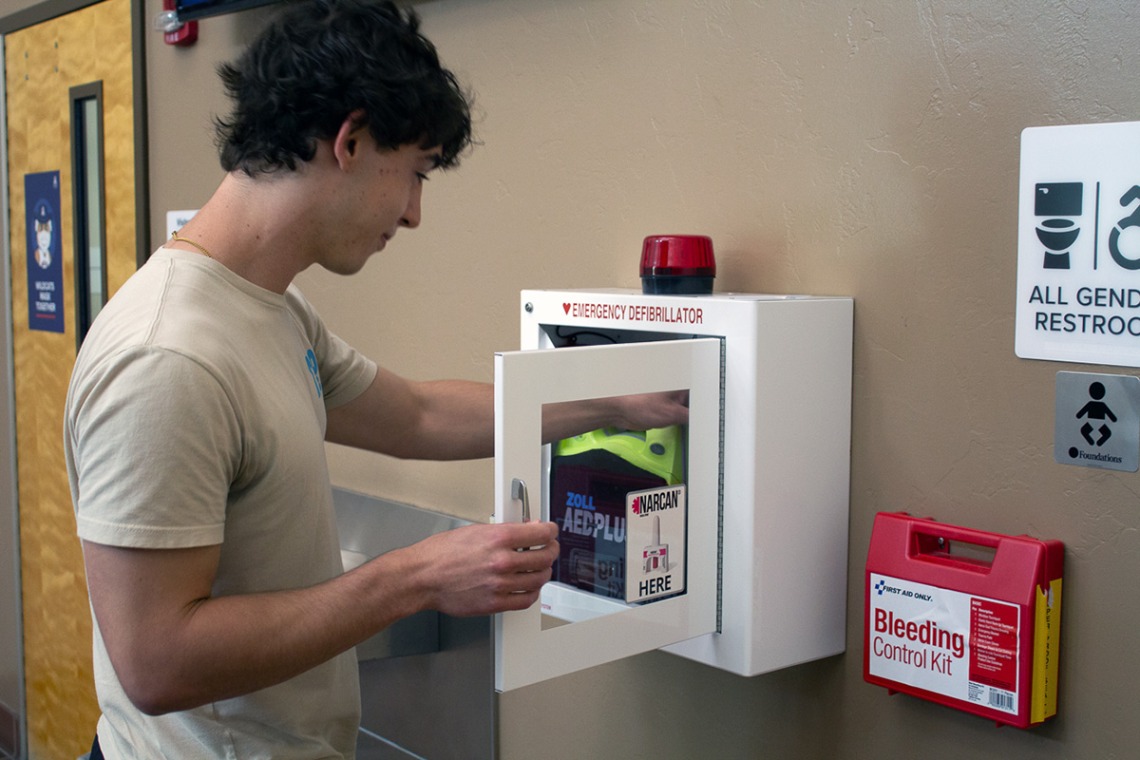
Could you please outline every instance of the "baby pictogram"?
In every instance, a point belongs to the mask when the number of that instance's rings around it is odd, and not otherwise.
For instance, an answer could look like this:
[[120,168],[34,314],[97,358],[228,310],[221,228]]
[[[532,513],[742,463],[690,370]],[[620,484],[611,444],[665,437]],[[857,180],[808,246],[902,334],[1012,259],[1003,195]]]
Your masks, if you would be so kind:
[[[1102,401],[1106,393],[1104,385],[1099,382],[1092,382],[1089,387],[1090,401],[1086,403],[1076,415],[1077,420],[1086,417],[1090,420],[1085,422],[1080,431],[1084,439],[1091,445],[1101,447],[1112,435],[1111,429],[1103,420],[1108,419],[1116,423],[1117,418],[1106,403]],[[1094,428],[1091,420],[1098,420],[1103,421],[1098,430]],[[1099,436],[1095,441],[1092,435],[1093,432],[1098,432]]]

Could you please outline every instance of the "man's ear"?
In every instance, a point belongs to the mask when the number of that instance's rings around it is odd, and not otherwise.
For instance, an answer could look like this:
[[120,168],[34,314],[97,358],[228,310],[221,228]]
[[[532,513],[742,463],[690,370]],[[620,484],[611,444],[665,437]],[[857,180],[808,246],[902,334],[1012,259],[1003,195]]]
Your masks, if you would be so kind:
[[363,110],[359,109],[350,113],[341,124],[333,141],[333,153],[336,160],[341,169],[347,169],[349,165],[356,156],[360,146],[360,136],[361,130],[367,129]]

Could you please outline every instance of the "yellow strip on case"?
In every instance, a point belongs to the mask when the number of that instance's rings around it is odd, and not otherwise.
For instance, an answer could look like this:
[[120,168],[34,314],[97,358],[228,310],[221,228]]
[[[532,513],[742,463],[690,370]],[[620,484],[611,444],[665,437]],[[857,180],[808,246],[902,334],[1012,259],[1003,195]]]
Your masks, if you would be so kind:
[[1038,586],[1036,596],[1032,671],[1030,724],[1039,723],[1057,713],[1057,686],[1059,670],[1059,649],[1061,594],[1062,582],[1059,578],[1050,582],[1048,591]]

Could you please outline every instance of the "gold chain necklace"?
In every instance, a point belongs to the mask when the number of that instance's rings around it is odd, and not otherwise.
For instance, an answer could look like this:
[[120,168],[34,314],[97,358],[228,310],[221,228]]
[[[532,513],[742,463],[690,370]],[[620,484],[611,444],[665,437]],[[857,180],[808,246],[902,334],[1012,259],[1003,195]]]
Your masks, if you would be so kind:
[[214,258],[206,248],[198,243],[185,237],[181,237],[178,233],[178,231],[173,231],[171,237],[173,241],[181,242],[189,245],[195,248],[207,257],[212,259]]

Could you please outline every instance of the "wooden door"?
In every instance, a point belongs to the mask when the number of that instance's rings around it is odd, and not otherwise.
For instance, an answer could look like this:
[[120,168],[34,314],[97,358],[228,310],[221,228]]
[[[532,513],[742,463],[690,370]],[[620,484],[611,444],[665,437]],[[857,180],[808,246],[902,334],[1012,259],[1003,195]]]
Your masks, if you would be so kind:
[[[133,22],[142,12],[131,0],[105,0],[4,35],[7,112],[9,218],[16,434],[28,745],[30,758],[75,758],[89,749],[99,713],[94,694],[91,659],[91,623],[80,547],[76,534],[62,447],[63,411],[68,379],[75,359],[81,302],[96,290],[95,301],[112,293],[137,268],[136,159],[138,148]],[[77,271],[84,295],[77,294]],[[81,266],[88,257],[94,266]]]

